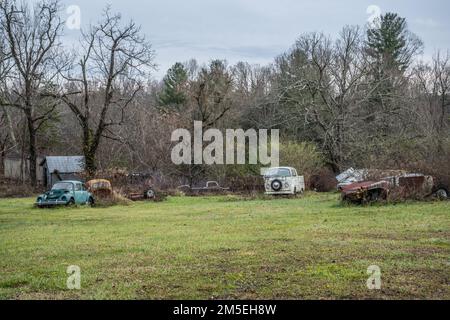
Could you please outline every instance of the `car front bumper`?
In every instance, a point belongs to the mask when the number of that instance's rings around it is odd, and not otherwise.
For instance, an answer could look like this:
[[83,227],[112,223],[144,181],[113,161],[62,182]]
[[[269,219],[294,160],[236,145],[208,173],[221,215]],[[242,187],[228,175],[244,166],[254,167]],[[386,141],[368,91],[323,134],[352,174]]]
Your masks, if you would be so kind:
[[45,201],[39,201],[35,203],[35,206],[40,208],[47,207],[64,206],[68,204],[69,202],[70,201],[54,200],[47,200]]
[[269,190],[271,191],[266,191],[265,194],[268,195],[290,195],[294,194],[294,191],[292,190],[285,190],[277,191]]

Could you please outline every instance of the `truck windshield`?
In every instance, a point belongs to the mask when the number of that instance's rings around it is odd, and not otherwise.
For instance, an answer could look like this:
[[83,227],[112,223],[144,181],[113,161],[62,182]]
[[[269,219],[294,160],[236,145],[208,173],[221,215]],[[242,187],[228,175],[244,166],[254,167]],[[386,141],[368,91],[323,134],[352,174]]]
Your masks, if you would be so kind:
[[53,186],[52,190],[67,190],[72,191],[73,189],[73,184],[71,183],[65,182],[61,182],[63,183],[57,183]]
[[267,171],[266,174],[267,177],[290,177],[291,175],[291,173],[289,169],[285,168],[272,168]]

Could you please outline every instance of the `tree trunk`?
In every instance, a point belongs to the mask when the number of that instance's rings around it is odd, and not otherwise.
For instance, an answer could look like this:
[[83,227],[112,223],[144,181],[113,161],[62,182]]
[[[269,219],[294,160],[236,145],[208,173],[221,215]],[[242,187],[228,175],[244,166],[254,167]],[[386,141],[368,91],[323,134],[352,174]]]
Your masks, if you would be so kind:
[[96,166],[95,162],[96,162],[95,158],[96,152],[91,149],[92,148],[88,148],[84,150],[85,162],[85,169],[88,175],[88,177],[93,177],[95,174],[97,169]]
[[32,118],[31,112],[27,112],[27,121],[29,137],[29,166],[30,180],[31,186],[36,187],[37,185],[37,160],[36,137],[36,131],[34,127],[34,122]]
[[17,141],[13,126],[12,122],[11,117],[7,108],[3,106],[3,110],[2,110],[6,117],[6,121],[8,126],[9,132],[9,136],[11,140],[13,149],[12,150],[19,152],[18,144]]
[[0,177],[4,177],[5,175],[5,152],[3,149],[0,153]]
[[96,164],[96,153],[97,149],[94,144],[92,131],[88,128],[88,124],[86,124],[83,129],[83,151],[85,159],[85,168],[86,172],[90,178],[94,176],[97,169]]
[[444,151],[444,144],[445,132],[444,134],[446,115],[446,108],[445,97],[446,97],[445,93],[443,93],[441,99],[441,112],[439,118],[439,122],[437,136],[437,150],[438,154],[442,154]]
[[333,173],[337,174],[341,173],[341,171],[339,167],[336,163],[333,162],[329,162],[329,165],[331,169],[333,172]]

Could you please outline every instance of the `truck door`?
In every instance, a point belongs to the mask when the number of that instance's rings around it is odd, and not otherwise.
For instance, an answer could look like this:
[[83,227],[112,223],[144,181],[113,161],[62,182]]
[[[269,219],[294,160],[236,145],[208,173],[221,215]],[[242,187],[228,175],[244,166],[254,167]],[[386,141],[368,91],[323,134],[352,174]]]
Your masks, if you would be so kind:
[[296,169],[292,169],[292,173],[293,181],[292,180],[293,186],[293,190],[297,190],[298,193],[300,191],[299,184],[298,175]]
[[293,169],[294,185],[297,191],[301,190],[299,188],[299,184],[298,175],[296,169]]

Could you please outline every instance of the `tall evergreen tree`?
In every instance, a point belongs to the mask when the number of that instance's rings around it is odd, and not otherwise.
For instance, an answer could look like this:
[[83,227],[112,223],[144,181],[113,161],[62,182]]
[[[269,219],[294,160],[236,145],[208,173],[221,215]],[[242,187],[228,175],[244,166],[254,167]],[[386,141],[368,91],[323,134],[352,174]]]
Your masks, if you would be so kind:
[[376,20],[373,26],[369,27],[367,31],[367,50],[368,54],[375,62],[377,66],[383,70],[397,70],[402,72],[408,68],[414,56],[422,49],[423,45],[422,41],[415,35],[408,30],[406,19],[399,16],[395,13],[386,13]]
[[399,109],[404,107],[405,101],[397,98],[402,96],[402,89],[407,83],[406,78],[404,74],[417,54],[421,51],[423,44],[421,40],[414,34],[408,30],[406,19],[401,17],[395,13],[386,13],[376,20],[367,30],[366,50],[371,67],[369,77],[371,83],[372,93],[365,111],[367,121],[373,124],[375,131],[374,135],[380,135],[381,139],[385,136],[395,131],[395,124],[398,120]]
[[182,63],[177,63],[169,69],[166,75],[163,80],[163,87],[161,93],[159,94],[158,101],[162,109],[169,110],[173,110],[180,111],[183,105],[187,101],[186,91],[186,87],[188,80],[188,73],[186,69]]

